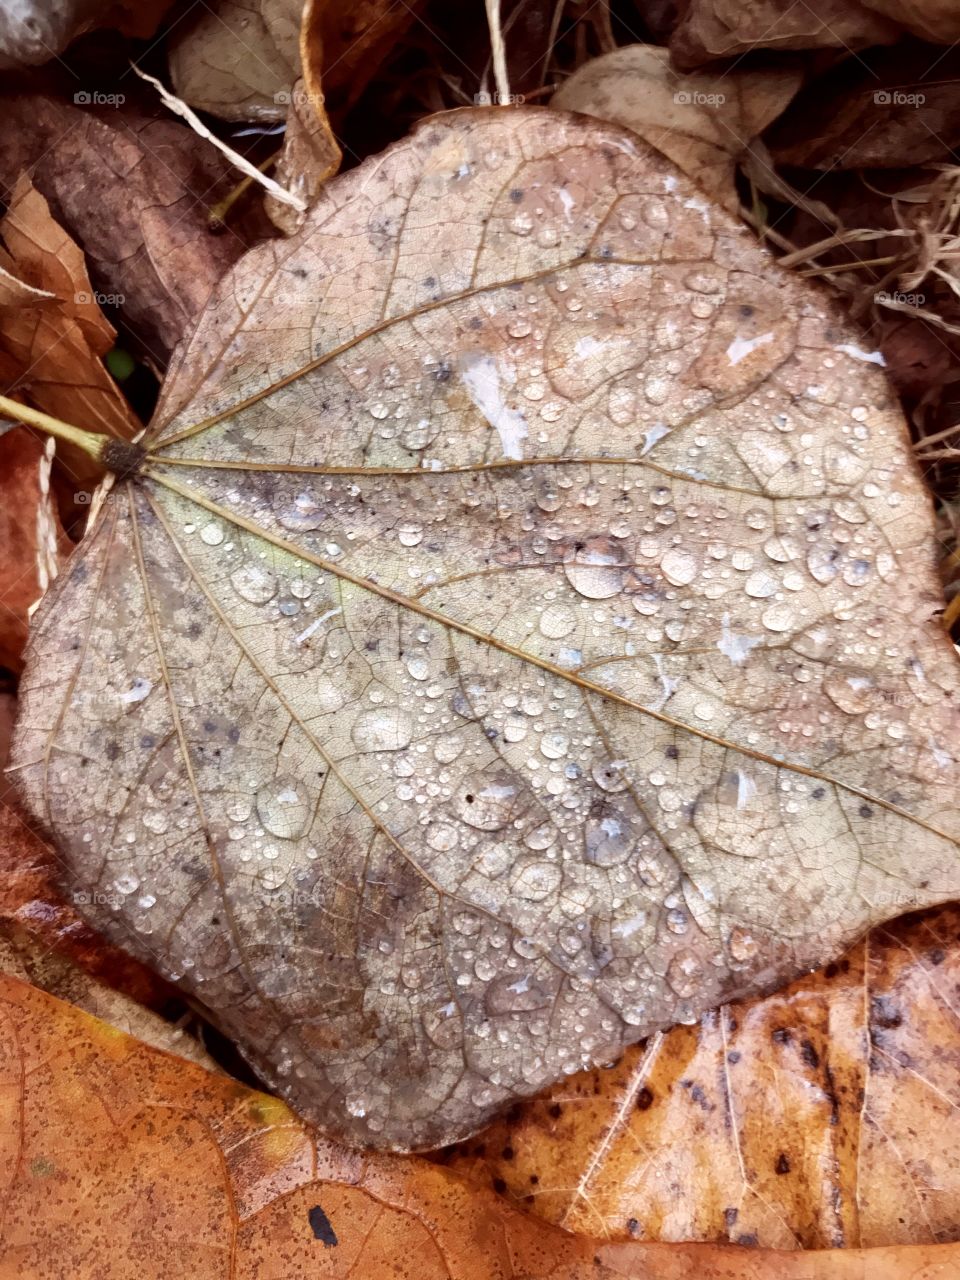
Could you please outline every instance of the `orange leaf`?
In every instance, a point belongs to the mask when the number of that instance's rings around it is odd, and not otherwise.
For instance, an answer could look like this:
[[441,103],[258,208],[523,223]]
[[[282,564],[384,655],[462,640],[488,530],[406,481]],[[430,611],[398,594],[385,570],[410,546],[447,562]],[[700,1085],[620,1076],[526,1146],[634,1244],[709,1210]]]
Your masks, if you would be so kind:
[[5,1171],[6,1210],[0,1236],[0,1275],[21,1280],[158,1280],[187,1275],[193,1280],[385,1280],[407,1276],[422,1280],[608,1280],[618,1276],[646,1280],[827,1280],[944,1280],[957,1273],[958,1255],[953,1247],[907,1248],[868,1254],[781,1255],[711,1246],[676,1247],[636,1244],[607,1246],[565,1234],[420,1158],[358,1154],[310,1134],[281,1102],[147,1046],[14,978],[0,977],[0,1153]]
[[[3,469],[0,479],[0,666],[20,670],[21,655],[27,636],[30,610],[56,574],[61,560],[71,546],[63,531],[50,490],[52,442],[47,446],[24,427],[3,431],[1,422]],[[0,329],[4,323],[0,309]]]

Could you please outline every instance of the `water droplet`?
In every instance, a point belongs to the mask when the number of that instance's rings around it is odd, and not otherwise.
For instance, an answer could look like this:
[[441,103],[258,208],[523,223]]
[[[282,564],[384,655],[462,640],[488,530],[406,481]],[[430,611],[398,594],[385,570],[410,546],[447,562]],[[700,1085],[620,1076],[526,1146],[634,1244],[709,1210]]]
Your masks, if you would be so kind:
[[462,780],[453,798],[453,810],[468,826],[485,831],[501,830],[511,820],[519,797],[520,789],[514,776],[504,771],[499,773],[478,773],[468,776]]
[[242,566],[231,575],[230,581],[239,596],[251,603],[261,605],[271,600],[277,591],[277,580],[274,574],[256,562],[251,562]]
[[399,542],[406,547],[413,547],[417,545],[422,541],[423,535],[423,529],[421,524],[408,521],[401,524],[398,531]]
[[676,954],[671,961],[667,969],[666,977],[669,984],[677,995],[685,999],[695,995],[701,983],[703,972],[702,966],[696,955],[688,950]]
[[201,541],[210,546],[216,546],[221,544],[224,539],[224,532],[222,526],[219,522],[211,521],[202,528],[200,532]]
[[672,585],[681,586],[689,584],[696,576],[698,569],[697,557],[685,549],[675,548],[666,552],[661,561],[660,567],[665,577]]
[[562,881],[562,872],[555,863],[544,861],[533,861],[518,864],[511,879],[511,885],[514,893],[519,897],[529,901],[540,901],[557,891]]
[[278,777],[256,794],[256,810],[261,823],[266,831],[279,838],[294,839],[304,834],[311,812],[309,798],[301,784],[292,778]]
[[359,750],[372,752],[404,750],[412,740],[414,727],[412,717],[400,707],[377,707],[360,713],[354,722],[351,732],[352,740]]
[[586,861],[599,866],[608,867],[622,863],[629,855],[634,843],[631,822],[623,813],[609,805],[604,804],[596,807],[586,822],[584,832]]
[[623,566],[626,557],[623,548],[606,535],[598,535],[578,544],[564,556],[564,570],[568,581],[578,593],[589,599],[608,599],[620,593],[623,583]]

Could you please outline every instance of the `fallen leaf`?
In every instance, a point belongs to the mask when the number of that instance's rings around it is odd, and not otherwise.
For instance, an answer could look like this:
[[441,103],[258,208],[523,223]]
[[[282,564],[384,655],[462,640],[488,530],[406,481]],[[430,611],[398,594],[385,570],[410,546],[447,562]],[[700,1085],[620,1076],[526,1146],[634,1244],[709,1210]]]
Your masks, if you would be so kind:
[[314,1136],[277,1100],[150,1047],[22,982],[0,975],[3,1113],[0,1144],[8,1172],[1,1242],[4,1262],[21,1280],[130,1280],[163,1280],[186,1271],[196,1280],[317,1280],[386,1277],[446,1280],[690,1280],[945,1280],[956,1274],[957,1250],[951,1246],[794,1255],[716,1246],[607,1245],[570,1235],[519,1212],[492,1192],[472,1186],[423,1159],[357,1154]]
[[57,221],[69,228],[86,257],[98,291],[120,304],[128,329],[160,371],[225,270],[250,244],[235,231],[235,219],[226,234],[213,235],[208,227],[211,208],[237,183],[235,175],[214,147],[199,147],[192,131],[176,122],[149,118],[125,109],[103,111],[75,106],[44,94],[19,94],[0,98],[0,179],[11,188],[20,170],[27,167],[38,190],[46,197]]
[[203,1003],[263,1077],[326,1129],[357,1144],[425,1148],[474,1131],[498,1109],[669,1024],[789,979],[842,950],[873,922],[957,895],[955,653],[940,627],[931,512],[900,413],[877,361],[829,298],[780,268],[736,221],[639,139],[612,126],[550,110],[488,110],[437,116],[399,145],[330,183],[299,237],[252,251],[222,283],[166,384],[148,450],[105,448],[121,479],[94,530],[42,605],[33,630],[14,756],[29,810],[56,836],[75,878],[110,900],[83,908],[92,923],[148,961],[162,938],[162,971]]
[[329,0],[217,0],[196,9],[174,30],[169,52],[170,70],[176,94],[196,109],[208,111],[227,120],[279,122],[287,118],[293,84],[302,76],[306,78],[306,94],[318,94],[321,83],[332,108],[341,113],[354,103],[379,65],[422,6],[422,0],[399,4],[386,0],[356,0],[348,5]]
[[15,809],[0,803],[0,929],[9,937],[14,937],[70,964],[98,984],[111,986],[132,1001],[156,1013],[169,1004],[173,990],[150,969],[119,948],[109,944],[82,919],[77,910],[87,892],[72,884],[62,861],[53,848],[28,826]]
[[[0,479],[0,655],[0,666],[17,673],[21,668],[23,650],[28,636],[30,611],[59,570],[61,561],[72,547],[62,527],[49,485],[53,448],[24,427],[2,430],[7,424],[0,422],[0,448],[3,458],[3,470]],[[9,293],[0,268],[0,300]],[[4,323],[4,310],[0,301],[0,346]],[[3,359],[0,353],[0,373],[3,369]]]
[[960,907],[953,905],[877,928],[839,961],[764,999],[728,1006],[704,1016],[697,1027],[676,1027],[660,1042],[630,1048],[615,1069],[581,1074],[521,1107],[445,1157],[448,1167],[499,1188],[521,1205],[566,1229],[604,1237],[742,1242],[780,1249],[935,1243],[956,1239],[960,1207],[960,1022],[954,998],[960,978]]
[[0,7],[0,69],[6,70],[45,63],[63,50],[78,36],[93,29],[108,28],[138,39],[151,37],[172,0],[17,0],[17,4]]
[[34,406],[54,416],[75,418],[92,430],[125,439],[139,431],[140,424],[100,360],[115,342],[116,333],[102,312],[87,275],[82,251],[51,215],[47,202],[24,174],[17,180],[0,223],[0,235],[6,250],[0,249],[0,264],[6,275],[0,282],[0,349],[6,384],[27,395]]
[[196,1038],[183,1028],[138,1003],[130,997],[94,978],[86,971],[76,966],[61,953],[46,947],[33,932],[0,922],[0,973],[22,980],[90,1014],[122,1032],[135,1037],[154,1048],[188,1059],[211,1071],[219,1071],[217,1065]]
[[628,127],[670,158],[679,168],[731,212],[736,212],[740,201],[734,185],[736,160],[754,138],[782,112],[800,88],[803,77],[799,70],[733,70],[722,73],[680,73],[671,68],[669,50],[647,45],[630,45],[587,62],[569,78],[551,100],[553,107],[592,115]]
[[952,0],[869,0],[864,4],[843,0],[741,0],[687,0],[671,38],[670,49],[679,67],[688,69],[716,59],[732,57],[756,49],[790,50],[820,48],[850,50],[895,43],[905,32],[935,43],[951,44],[960,38],[960,10]]
[[[283,148],[276,164],[274,177],[285,189],[302,198],[308,208],[314,204],[324,184],[339,169],[342,153],[332,133],[323,103],[322,93],[307,91],[302,80],[298,80],[290,94]],[[307,215],[267,192],[264,202],[267,212],[275,226],[288,235],[293,235],[303,224]]]
[[855,59],[849,59],[806,85],[765,138],[777,164],[819,169],[906,168],[952,159],[952,148],[960,142],[960,105],[955,87],[960,68],[960,50],[939,50],[934,57],[925,45],[870,50]]
[[169,67],[175,93],[193,107],[232,121],[280,122],[286,119],[290,88],[298,77],[300,21],[305,0],[218,0],[214,3],[195,6],[176,26],[168,43]]

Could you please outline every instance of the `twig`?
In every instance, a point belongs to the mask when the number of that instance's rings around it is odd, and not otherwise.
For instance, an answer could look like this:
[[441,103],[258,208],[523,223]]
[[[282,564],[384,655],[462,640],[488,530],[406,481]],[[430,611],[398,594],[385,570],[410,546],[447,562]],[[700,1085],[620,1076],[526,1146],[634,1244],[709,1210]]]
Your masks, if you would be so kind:
[[265,175],[243,156],[229,147],[208,129],[188,105],[167,90],[158,79],[139,69],[135,64],[131,62],[131,67],[138,77],[154,86],[159,93],[165,105],[173,112],[183,118],[192,129],[222,152],[232,164],[254,181],[261,185],[277,199],[301,212],[306,212],[307,202]]

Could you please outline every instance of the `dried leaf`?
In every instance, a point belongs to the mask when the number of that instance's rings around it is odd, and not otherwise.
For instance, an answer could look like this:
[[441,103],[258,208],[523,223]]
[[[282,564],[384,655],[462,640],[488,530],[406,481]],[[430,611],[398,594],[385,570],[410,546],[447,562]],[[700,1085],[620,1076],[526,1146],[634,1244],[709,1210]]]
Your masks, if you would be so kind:
[[671,37],[671,51],[680,67],[689,68],[756,49],[786,50],[816,48],[857,49],[896,42],[905,32],[936,43],[951,44],[960,38],[960,11],[953,0],[863,0],[862,4],[845,0],[730,0],[689,0]]
[[226,269],[249,245],[232,230],[216,236],[209,230],[209,210],[235,185],[236,177],[213,147],[199,147],[191,131],[177,122],[147,118],[127,109],[98,112],[91,107],[77,107],[42,94],[21,94],[0,98],[0,178],[11,187],[22,168],[29,168],[34,183],[50,203],[55,218],[70,229],[85,254],[98,290],[119,302],[131,331],[160,369]]
[[40,65],[64,50],[78,36],[96,28],[110,28],[136,38],[147,38],[154,32],[172,0],[17,0],[16,4],[0,6],[0,70]]
[[[2,431],[3,470],[0,479],[0,665],[12,671],[19,671],[28,634],[30,611],[59,569],[61,560],[71,549],[50,491],[50,472],[53,449],[25,428]],[[0,300],[0,342],[1,347],[5,314]],[[0,299],[10,295],[4,281],[0,277]],[[0,371],[3,371],[3,356],[0,350]]]
[[[154,973],[124,951],[110,945],[89,927],[76,911],[88,893],[72,884],[56,851],[29,828],[15,810],[4,804],[0,805],[0,927],[7,936],[63,960],[101,985],[109,985],[131,1000],[156,1012],[168,1004],[173,990]],[[35,975],[30,980],[45,986]]]
[[[342,154],[332,132],[324,107],[322,93],[307,91],[302,80],[298,80],[289,95],[289,106],[283,148],[275,169],[275,178],[285,189],[302,198],[308,207],[315,203],[324,184],[339,168]],[[269,216],[275,225],[288,236],[294,234],[304,223],[306,214],[268,193],[264,203]]]
[[177,27],[170,46],[170,69],[176,94],[193,106],[230,120],[282,121],[287,118],[293,84],[304,75],[307,95],[319,95],[313,106],[319,111],[324,94],[340,112],[354,102],[385,55],[422,6],[422,0],[397,5],[389,0],[357,0],[347,5],[328,0],[215,0],[192,11]]
[[479,1139],[448,1154],[447,1166],[502,1188],[522,1205],[569,1230],[616,1238],[728,1240],[780,1249],[934,1243],[956,1239],[960,1208],[960,1026],[954,998],[960,979],[960,908],[954,905],[878,928],[841,960],[765,999],[729,1006],[703,1017],[698,1027],[675,1027],[659,1045],[631,1047],[615,1069],[576,1076],[498,1122]]
[[696,73],[684,75],[671,68],[668,50],[647,45],[629,45],[582,65],[552,98],[553,107],[586,113],[630,128],[663,153],[722,205],[735,213],[740,202],[734,185],[736,159],[756,136],[780,114],[801,86],[803,74],[797,70],[731,70],[721,74]]
[[298,75],[300,21],[304,0],[220,0],[212,5],[195,6],[178,24],[169,43],[168,57],[175,94],[195,108],[228,120],[278,122],[286,119],[288,92]]
[[706,1246],[607,1245],[571,1236],[519,1212],[493,1193],[467,1184],[424,1160],[351,1153],[307,1132],[281,1103],[119,1034],[104,1023],[18,981],[0,975],[1,1070],[6,1123],[0,1129],[0,1151],[9,1170],[2,1241],[4,1261],[21,1278],[86,1280],[162,1280],[188,1272],[196,1280],[219,1280],[228,1271],[240,1280],[338,1280],[389,1277],[428,1280],[690,1280],[911,1280],[946,1280],[958,1258],[952,1247],[799,1255]]
[[[35,407],[57,417],[83,422],[88,429],[123,439],[132,436],[142,427],[100,359],[114,344],[116,333],[103,314],[86,273],[83,253],[52,216],[46,201],[24,173],[17,181],[0,224],[0,266],[5,274],[0,283],[0,362],[6,386]],[[60,448],[61,460],[70,463],[79,484],[98,475],[85,456],[68,445]]]
[[924,45],[872,50],[855,59],[849,59],[805,87],[766,138],[777,164],[823,169],[898,168],[952,160],[952,148],[960,142],[960,103],[955,87],[960,68],[960,49],[931,51]]
[[298,238],[255,250],[222,283],[165,388],[146,463],[133,450],[112,451],[126,477],[36,619],[15,751],[23,793],[86,886],[120,892],[122,906],[91,904],[85,914],[114,939],[139,933],[143,958],[163,939],[163,971],[206,1005],[259,1071],[304,1113],[351,1142],[422,1148],[474,1130],[497,1109],[582,1066],[615,1059],[626,1040],[789,978],[838,952],[875,921],[957,895],[955,653],[939,627],[931,515],[899,410],[877,364],[828,298],[787,273],[664,159],[616,126],[535,109],[452,112],[330,185]]

